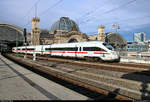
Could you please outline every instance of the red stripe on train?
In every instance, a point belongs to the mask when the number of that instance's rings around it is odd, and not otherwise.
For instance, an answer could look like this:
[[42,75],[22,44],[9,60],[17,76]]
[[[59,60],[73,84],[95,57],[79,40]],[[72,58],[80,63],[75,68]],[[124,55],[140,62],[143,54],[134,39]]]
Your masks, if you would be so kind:
[[[67,51],[69,52],[61,51],[33,51],[35,50],[31,51],[27,50],[27,52],[42,52],[53,53],[70,53],[83,54],[88,54],[88,52],[71,52]],[[99,52],[94,52],[94,54],[109,54],[111,53]],[[12,50],[14,51],[18,52],[16,51],[26,52],[25,50]]]
[[94,54],[110,54],[110,53],[98,52],[94,52]]
[[68,52],[66,53],[71,53],[82,54],[88,54],[88,52]]

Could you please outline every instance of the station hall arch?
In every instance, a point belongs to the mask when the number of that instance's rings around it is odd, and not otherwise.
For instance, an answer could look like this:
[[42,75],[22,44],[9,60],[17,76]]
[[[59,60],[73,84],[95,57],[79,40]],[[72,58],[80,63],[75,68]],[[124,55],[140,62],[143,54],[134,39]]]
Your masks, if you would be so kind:
[[23,29],[15,25],[4,23],[0,23],[0,43],[3,44],[10,46],[8,47],[13,47],[17,45],[18,46],[23,44],[24,42],[24,40]]

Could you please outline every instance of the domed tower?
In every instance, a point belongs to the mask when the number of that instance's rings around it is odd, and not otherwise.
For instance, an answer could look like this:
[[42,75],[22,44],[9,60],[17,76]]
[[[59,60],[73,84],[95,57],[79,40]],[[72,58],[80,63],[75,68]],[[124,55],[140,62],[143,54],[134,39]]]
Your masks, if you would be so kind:
[[50,31],[50,36],[51,38],[49,39],[53,39],[52,43],[69,43],[76,42],[87,41],[88,39],[88,38],[85,34],[81,33],[78,26],[75,22],[75,21],[72,20],[67,17],[61,17],[60,19],[53,24],[52,25]]
[[97,40],[105,42],[105,38],[106,36],[104,32],[105,26],[98,26],[98,31]]
[[76,31],[80,32],[78,25],[72,20],[67,17],[61,17],[60,20],[56,21],[52,26],[50,30],[50,33],[55,33],[57,31]]
[[32,24],[31,37],[31,45],[40,45],[40,19],[36,17],[35,16],[32,20]]

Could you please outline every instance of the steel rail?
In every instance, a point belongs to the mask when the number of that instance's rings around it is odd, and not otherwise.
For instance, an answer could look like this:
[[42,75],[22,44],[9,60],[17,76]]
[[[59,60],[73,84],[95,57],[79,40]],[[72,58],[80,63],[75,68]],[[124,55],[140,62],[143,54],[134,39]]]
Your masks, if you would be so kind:
[[11,56],[7,55],[8,58],[9,56],[9,58],[14,60],[17,61],[17,62],[33,68],[34,69],[38,70],[39,71],[47,74],[57,78],[60,79],[64,80],[79,86],[84,87],[88,89],[96,92],[101,93],[105,95],[110,95],[108,94],[112,93],[116,96],[113,98],[117,99],[122,100],[134,100],[126,96],[121,95],[117,93],[111,92],[104,89],[102,89],[92,86],[88,84],[83,83],[69,78],[58,74],[56,73],[51,72],[47,70],[44,70],[40,67],[42,66],[35,65],[25,62],[21,60],[18,60]]

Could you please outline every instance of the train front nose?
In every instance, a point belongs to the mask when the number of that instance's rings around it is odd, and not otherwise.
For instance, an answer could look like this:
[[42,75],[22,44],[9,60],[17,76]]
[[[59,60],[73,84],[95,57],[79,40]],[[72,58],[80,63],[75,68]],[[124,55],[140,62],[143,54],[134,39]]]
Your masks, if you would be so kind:
[[114,51],[112,51],[112,59],[119,59],[120,57],[119,53],[118,53]]

